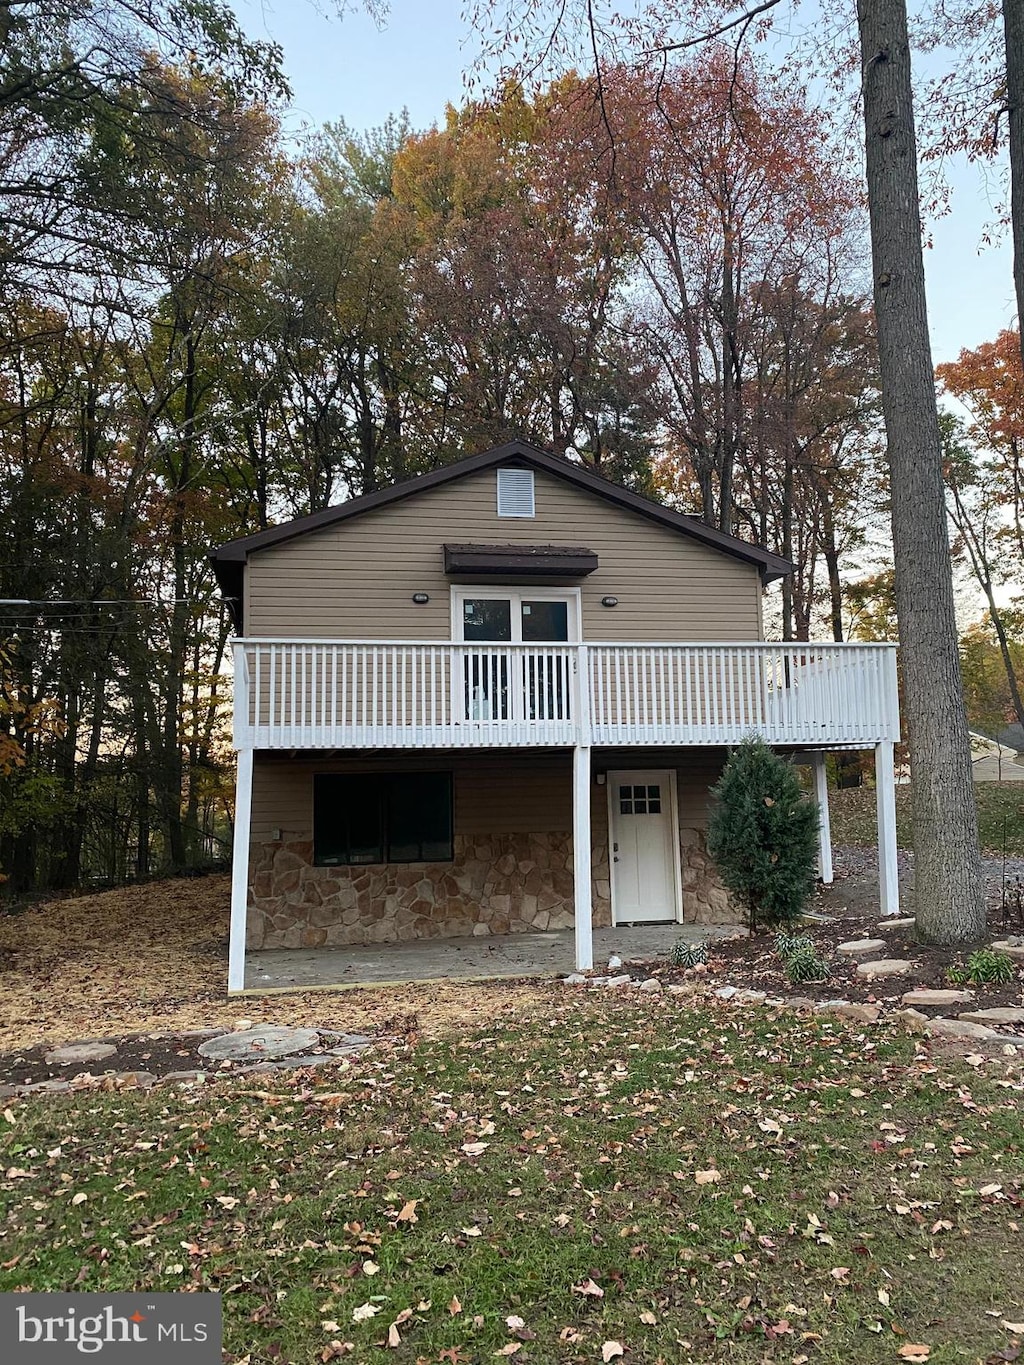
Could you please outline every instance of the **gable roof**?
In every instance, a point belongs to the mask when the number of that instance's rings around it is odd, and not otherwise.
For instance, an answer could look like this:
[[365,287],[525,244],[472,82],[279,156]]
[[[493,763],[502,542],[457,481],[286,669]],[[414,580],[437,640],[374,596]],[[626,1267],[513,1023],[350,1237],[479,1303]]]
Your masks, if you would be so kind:
[[228,602],[237,625],[241,628],[241,603],[244,566],[250,554],[379,509],[472,474],[499,466],[531,468],[551,475],[676,532],[757,567],[765,583],[792,573],[792,563],[758,546],[718,530],[695,517],[679,513],[620,486],[586,468],[523,441],[513,441],[484,452],[468,456],[430,472],[224,544],[209,554],[222,594]]

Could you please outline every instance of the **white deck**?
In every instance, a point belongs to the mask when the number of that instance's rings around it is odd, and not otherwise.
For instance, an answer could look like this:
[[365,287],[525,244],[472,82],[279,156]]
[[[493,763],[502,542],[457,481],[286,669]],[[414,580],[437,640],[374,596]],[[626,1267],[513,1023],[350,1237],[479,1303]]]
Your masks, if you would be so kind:
[[865,748],[900,738],[894,644],[702,643],[471,644],[415,641],[241,639],[235,643],[234,743],[238,749],[385,749],[571,746],[671,746],[732,744],[753,733],[778,746]]

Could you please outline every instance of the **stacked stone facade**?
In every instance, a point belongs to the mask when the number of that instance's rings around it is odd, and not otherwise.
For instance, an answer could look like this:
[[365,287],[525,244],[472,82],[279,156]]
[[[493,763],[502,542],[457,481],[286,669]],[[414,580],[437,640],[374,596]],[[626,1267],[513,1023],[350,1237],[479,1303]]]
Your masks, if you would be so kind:
[[[313,866],[311,836],[257,844],[251,851],[247,945],[252,950],[373,944],[437,937],[478,936],[571,928],[574,922],[572,841],[570,833],[455,835],[452,862],[339,867]],[[680,829],[683,919],[692,923],[734,923],[742,917],[718,877],[707,851],[702,829]],[[611,906],[607,841],[603,833],[592,849],[594,924],[598,927],[611,925]]]

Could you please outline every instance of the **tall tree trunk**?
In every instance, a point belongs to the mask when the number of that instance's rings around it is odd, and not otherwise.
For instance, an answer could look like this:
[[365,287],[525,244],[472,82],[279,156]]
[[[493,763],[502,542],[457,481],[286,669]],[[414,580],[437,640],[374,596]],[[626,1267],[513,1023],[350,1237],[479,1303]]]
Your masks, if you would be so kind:
[[913,785],[913,832],[917,928],[926,941],[968,944],[981,938],[985,929],[976,810],[958,650],[941,462],[941,448],[926,308],[906,0],[858,0],[863,86],[867,180],[883,408],[887,438],[897,602]]
[[1019,0],[1002,0],[1005,45],[1006,93],[1010,171],[1010,203],[1013,246],[1013,269],[1019,327],[1021,331],[1022,358],[1024,358],[1024,4]]

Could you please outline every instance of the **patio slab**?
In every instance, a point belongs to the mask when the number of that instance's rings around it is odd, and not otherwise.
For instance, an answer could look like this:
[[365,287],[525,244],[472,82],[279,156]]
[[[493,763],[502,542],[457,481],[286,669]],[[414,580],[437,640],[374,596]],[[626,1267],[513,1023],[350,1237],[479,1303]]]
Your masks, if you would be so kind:
[[[566,975],[574,971],[574,933],[569,930],[486,937],[467,937],[326,949],[266,950],[246,954],[246,990],[262,991],[421,981]],[[675,942],[729,937],[747,931],[740,925],[671,924],[603,928],[594,931],[594,964],[599,970],[614,953],[624,961],[667,956]]]

